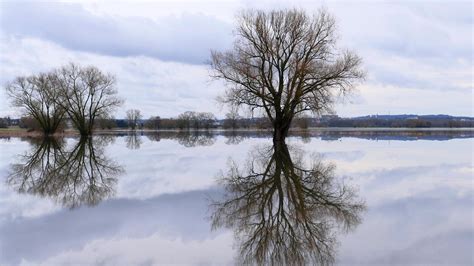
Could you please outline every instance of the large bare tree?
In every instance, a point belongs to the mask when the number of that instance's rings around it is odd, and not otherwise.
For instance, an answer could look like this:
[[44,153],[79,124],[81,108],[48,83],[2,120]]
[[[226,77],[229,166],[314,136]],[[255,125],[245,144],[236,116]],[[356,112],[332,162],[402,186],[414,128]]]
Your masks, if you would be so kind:
[[40,74],[24,77],[19,77],[6,85],[6,91],[11,100],[13,106],[22,108],[25,114],[33,118],[40,127],[45,135],[51,135],[55,133],[60,126],[65,115],[65,110],[62,106],[58,104],[57,100],[59,96],[59,91],[54,85],[55,76],[50,73],[40,73]]
[[323,113],[332,110],[333,104],[339,95],[343,95],[349,91],[364,77],[364,73],[361,69],[361,59],[352,52],[338,49],[336,45],[336,28],[334,18],[322,9],[315,14],[311,16],[300,10],[289,10],[265,12],[261,11],[244,11],[238,18],[238,26],[236,32],[236,39],[232,50],[225,52],[212,52],[211,65],[214,71],[213,76],[219,79],[223,79],[229,86],[221,101],[232,106],[249,106],[252,110],[261,109],[273,124],[275,141],[283,141],[287,135],[292,120],[296,114],[308,111],[316,113]]
[[59,69],[55,73],[57,85],[61,94],[58,103],[64,107],[70,119],[81,135],[91,135],[96,118],[106,118],[112,113],[114,109],[122,104],[123,100],[117,96],[117,90],[115,86],[115,77],[110,74],[106,74],[102,72],[97,68],[92,66],[83,67],[72,63]]

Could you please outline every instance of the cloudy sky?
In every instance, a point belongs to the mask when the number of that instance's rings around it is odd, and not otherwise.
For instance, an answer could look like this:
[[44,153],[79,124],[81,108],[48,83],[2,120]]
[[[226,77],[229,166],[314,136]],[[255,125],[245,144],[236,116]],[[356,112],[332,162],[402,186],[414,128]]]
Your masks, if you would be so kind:
[[[311,13],[324,5],[337,19],[341,47],[352,49],[363,58],[368,77],[365,83],[357,88],[356,93],[336,106],[336,112],[343,117],[372,114],[397,114],[406,113],[429,114],[474,115],[473,104],[473,3],[452,1],[385,2],[379,1],[245,1],[229,0],[211,1],[172,0],[168,1],[115,2],[109,1],[95,2],[89,1],[77,2],[65,1],[51,2],[1,1],[0,6],[0,80],[1,86],[15,77],[49,70],[70,62],[75,62],[85,65],[91,64],[116,75],[119,94],[126,99],[125,105],[116,113],[116,117],[123,117],[126,109],[139,108],[146,117],[157,115],[164,117],[173,117],[186,110],[214,112],[220,118],[227,112],[214,99],[224,91],[224,84],[209,78],[209,67],[206,63],[210,56],[210,50],[226,50],[232,46],[235,13],[244,8],[266,9],[299,8]],[[2,88],[0,92],[0,116],[19,117],[19,112],[11,108]]]

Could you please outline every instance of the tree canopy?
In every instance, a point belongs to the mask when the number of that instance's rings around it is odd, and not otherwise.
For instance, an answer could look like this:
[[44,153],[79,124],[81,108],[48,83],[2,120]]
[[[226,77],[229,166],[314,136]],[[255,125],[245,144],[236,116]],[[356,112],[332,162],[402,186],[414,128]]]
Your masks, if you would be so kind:
[[72,63],[55,71],[55,74],[60,93],[60,97],[59,102],[66,110],[70,119],[82,135],[91,135],[94,123],[97,118],[105,118],[109,116],[112,111],[123,103],[123,100],[117,96],[117,90],[115,86],[116,81],[114,76],[110,74],[106,74],[102,72],[96,67],[93,66],[83,67]]
[[232,106],[246,106],[254,110],[262,110],[273,124],[274,130],[274,139],[283,140],[286,136],[292,120],[296,114],[308,111],[315,113],[321,113],[330,112],[337,97],[350,91],[366,75],[361,68],[361,58],[351,51],[338,49],[337,44],[335,19],[323,9],[311,16],[300,10],[293,9],[280,11],[243,11],[238,18],[238,26],[235,33],[236,37],[232,50],[224,52],[212,51],[211,67],[215,70],[212,75],[216,78],[224,80],[228,86],[226,93],[221,97],[221,101]]
[[21,108],[24,113],[28,116],[33,117],[45,135],[50,135],[55,133],[60,126],[66,111],[63,106],[58,103],[59,91],[55,83],[55,76],[51,73],[40,73],[36,75],[18,77],[13,81],[7,84],[5,88],[13,106]]

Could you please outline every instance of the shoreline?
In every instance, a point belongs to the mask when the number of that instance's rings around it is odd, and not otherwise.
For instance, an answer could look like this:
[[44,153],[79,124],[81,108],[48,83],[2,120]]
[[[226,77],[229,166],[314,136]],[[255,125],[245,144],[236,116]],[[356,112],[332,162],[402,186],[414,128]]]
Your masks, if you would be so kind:
[[[444,132],[450,133],[463,132],[474,132],[474,128],[372,128],[368,127],[362,128],[332,127],[328,127],[324,128],[292,129],[290,129],[290,133],[305,133],[328,132],[375,132],[379,133],[383,132],[392,133],[414,133],[418,132],[423,133],[435,132],[439,133]],[[250,133],[254,132],[259,133],[271,133],[272,129],[208,129],[210,130],[203,129],[193,130],[165,129],[156,130],[146,129],[139,130],[121,129],[112,129],[108,130],[96,130],[93,135],[123,134],[136,133],[140,134],[161,133],[159,132],[168,133],[196,133],[194,132],[203,133],[207,132],[210,133]],[[29,131],[25,129],[13,128],[7,128],[5,129],[0,129],[0,137],[43,137],[44,135],[38,131]],[[51,137],[77,137],[81,135],[78,132],[73,130],[67,130],[65,131],[53,134]]]

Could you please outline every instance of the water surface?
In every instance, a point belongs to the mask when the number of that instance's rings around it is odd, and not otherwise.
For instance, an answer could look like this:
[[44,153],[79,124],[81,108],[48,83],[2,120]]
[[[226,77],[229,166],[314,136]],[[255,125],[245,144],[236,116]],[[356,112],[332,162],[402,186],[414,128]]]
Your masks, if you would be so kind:
[[0,140],[0,265],[38,264],[47,265],[80,264],[122,265],[203,264],[224,265],[246,263],[265,264],[291,262],[295,264],[318,263],[391,265],[446,264],[472,265],[474,261],[471,251],[474,247],[473,178],[473,135],[469,132],[332,132],[301,134],[288,138],[287,145],[275,147],[267,133],[208,133],[190,134],[178,133],[108,135],[85,139],[74,138],[56,139],[5,138]]

